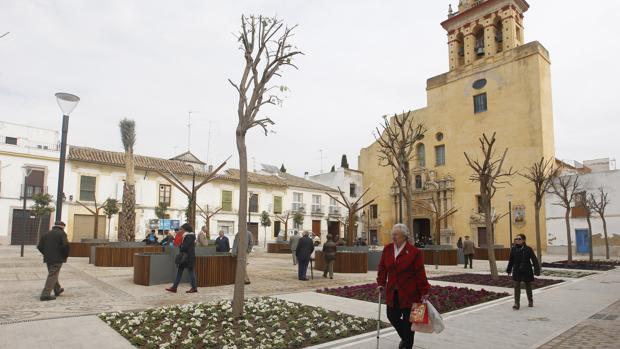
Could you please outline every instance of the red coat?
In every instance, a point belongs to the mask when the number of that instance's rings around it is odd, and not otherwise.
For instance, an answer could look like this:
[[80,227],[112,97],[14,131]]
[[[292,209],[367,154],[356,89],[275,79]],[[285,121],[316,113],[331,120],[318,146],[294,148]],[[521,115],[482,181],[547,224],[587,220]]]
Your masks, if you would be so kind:
[[180,232],[177,232],[174,239],[173,245],[177,247],[180,247],[182,243],[183,239],[184,233]]
[[406,309],[411,307],[413,303],[421,302],[421,297],[429,293],[430,285],[427,280],[425,272],[423,251],[406,242],[404,246],[395,261],[394,254],[394,243],[387,244],[384,248],[378,268],[377,284],[386,288],[386,305],[393,307],[394,290],[397,285],[399,297],[399,305],[401,309]]

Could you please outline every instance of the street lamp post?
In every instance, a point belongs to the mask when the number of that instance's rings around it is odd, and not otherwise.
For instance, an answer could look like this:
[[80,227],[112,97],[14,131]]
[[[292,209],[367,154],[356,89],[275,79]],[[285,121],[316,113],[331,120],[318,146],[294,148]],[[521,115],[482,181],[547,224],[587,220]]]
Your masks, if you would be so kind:
[[56,198],[56,221],[62,221],[62,206],[64,198],[64,182],[65,166],[66,152],[69,117],[70,113],[74,110],[80,100],[79,97],[72,94],[64,93],[56,93],[57,102],[63,114],[62,131],[59,165],[58,182]]
[[509,218],[509,246],[512,247],[513,239],[512,234],[513,236],[512,225],[512,221],[513,223],[512,216],[512,194],[508,194],[507,196],[508,200]]

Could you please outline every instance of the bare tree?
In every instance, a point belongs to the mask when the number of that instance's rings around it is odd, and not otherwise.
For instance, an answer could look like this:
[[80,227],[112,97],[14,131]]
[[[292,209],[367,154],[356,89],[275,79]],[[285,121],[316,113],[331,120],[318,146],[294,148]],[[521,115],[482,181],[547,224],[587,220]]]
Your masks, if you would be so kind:
[[473,171],[470,181],[479,183],[480,187],[480,205],[484,214],[487,238],[488,257],[492,279],[497,280],[499,277],[496,262],[494,246],[495,242],[494,235],[494,217],[492,215],[492,200],[498,189],[505,185],[510,185],[510,179],[515,173],[512,168],[504,171],[504,163],[508,152],[508,148],[505,149],[500,157],[496,156],[495,150],[496,136],[495,132],[490,139],[484,133],[479,140],[480,146],[483,156],[482,160],[474,159],[466,153],[464,153],[468,165]]
[[429,212],[433,216],[435,223],[435,232],[434,232],[436,244],[440,244],[441,238],[441,228],[442,222],[446,221],[448,218],[458,212],[458,208],[454,207],[444,211],[443,212],[436,197],[437,193],[433,192],[431,197],[430,202],[425,200],[414,200],[414,208],[418,208],[424,211]]
[[570,220],[571,206],[576,196],[580,191],[579,175],[575,173],[575,175],[559,176],[552,180],[550,186],[550,192],[554,194],[560,201],[553,204],[563,207],[565,210],[565,220],[568,250],[567,249],[568,263],[572,264],[572,241],[570,225]]
[[593,239],[592,234],[593,234],[591,221],[593,210],[594,204],[589,200],[587,192],[579,192],[580,199],[580,203],[585,213],[586,218],[588,227],[588,232],[589,246],[588,250],[589,256],[589,262],[593,262]]
[[542,248],[540,220],[540,212],[543,202],[545,194],[547,193],[552,180],[555,176],[555,171],[553,166],[554,160],[553,158],[545,160],[542,156],[539,161],[534,163],[523,171],[525,172],[519,174],[532,183],[534,187],[535,211],[535,229],[537,249],[537,255],[539,263],[542,264]]
[[209,205],[206,205],[206,210],[204,210],[199,206],[197,206],[200,211],[200,216],[204,219],[206,228],[207,230],[206,234],[210,239],[210,223],[212,218],[223,209],[220,207],[214,209],[209,207]]
[[75,201],[82,206],[87,210],[94,216],[94,220],[93,237],[94,239],[98,239],[99,221],[99,216],[100,210],[104,208],[103,206],[99,205],[98,205],[96,197],[95,196],[93,203],[94,209],[90,208],[89,206],[85,204],[80,201]]
[[[241,30],[237,37],[245,62],[243,73],[238,84],[229,79],[230,84],[238,91],[238,125],[236,129],[236,143],[239,156],[240,178],[240,187],[238,221],[239,246],[247,246],[247,223],[246,219],[247,209],[247,161],[246,134],[252,127],[259,126],[268,134],[267,127],[275,123],[268,117],[258,117],[261,107],[269,104],[274,105],[281,103],[281,99],[270,91],[279,90],[284,91],[287,87],[270,85],[271,81],[274,77],[281,77],[280,68],[289,67],[297,68],[293,63],[293,57],[303,54],[290,44],[290,39],[296,26],[287,27],[281,19],[267,17],[241,16]],[[245,248],[241,247],[238,250],[235,284],[232,307],[234,318],[243,316],[244,300],[244,287],[246,256]]]
[[331,195],[330,193],[326,192],[327,195],[334,200],[344,206],[348,210],[347,229],[346,237],[347,245],[352,246],[356,234],[355,229],[355,219],[356,213],[362,210],[367,206],[373,203],[377,198],[372,199],[364,204],[360,206],[360,202],[370,189],[370,187],[365,190],[359,197],[355,202],[348,201],[343,191],[338,187],[339,195],[340,193],[341,200]]
[[157,173],[186,196],[188,200],[187,216],[187,220],[189,224],[196,228],[197,196],[198,190],[208,183],[216,179],[218,173],[226,164],[229,158],[221,164],[214,170],[207,174],[200,183],[196,184],[196,173],[193,171],[192,178],[192,186],[190,187],[186,186],[181,179],[168,169],[166,169],[167,174],[157,169]]
[[427,130],[422,123],[416,123],[415,119],[411,111],[398,115],[394,115],[391,119],[386,117],[380,127],[377,127],[375,136],[376,140],[379,145],[379,161],[382,166],[391,168],[394,180],[405,199],[407,225],[412,235],[413,233],[413,195],[414,185],[411,172],[410,163],[414,161],[416,144],[423,138]]
[[135,241],[135,223],[136,218],[135,209],[135,183],[134,148],[136,140],[135,121],[126,118],[120,121],[119,126],[121,134],[121,138],[125,153],[126,178],[123,187],[122,209],[120,215],[118,241]]
[[608,195],[604,188],[600,187],[596,196],[592,193],[589,194],[589,201],[591,205],[591,209],[599,215],[602,221],[603,225],[604,238],[606,251],[606,259],[610,259],[610,252],[606,221],[605,214],[606,209],[610,202]]
[[278,221],[282,222],[284,225],[284,240],[287,241],[288,235],[288,222],[289,222],[291,218],[292,220],[291,211],[286,211],[279,215],[278,214],[274,214],[274,215]]

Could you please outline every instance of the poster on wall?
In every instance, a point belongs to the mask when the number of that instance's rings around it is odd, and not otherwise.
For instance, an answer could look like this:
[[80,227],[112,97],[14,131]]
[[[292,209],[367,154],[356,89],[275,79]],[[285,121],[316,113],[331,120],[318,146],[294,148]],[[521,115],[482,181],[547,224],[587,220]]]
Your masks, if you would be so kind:
[[513,223],[517,225],[521,225],[525,224],[525,206],[523,205],[517,205],[513,207]]

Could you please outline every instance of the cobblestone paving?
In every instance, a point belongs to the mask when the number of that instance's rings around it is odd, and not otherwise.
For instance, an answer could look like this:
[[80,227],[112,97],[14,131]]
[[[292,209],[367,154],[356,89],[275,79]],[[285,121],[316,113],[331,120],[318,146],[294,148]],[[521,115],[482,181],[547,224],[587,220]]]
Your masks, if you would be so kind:
[[547,343],[539,347],[539,349],[616,349],[620,347],[620,300],[584,321]]
[[[188,295],[183,292],[171,295],[163,290],[169,285],[158,285],[146,287],[133,284],[133,268],[106,268],[89,265],[87,258],[72,258],[61,268],[60,281],[66,292],[54,301],[40,302],[38,298],[44,283],[47,273],[40,254],[34,247],[27,247],[23,258],[19,258],[19,248],[15,246],[0,246],[0,294],[0,324],[73,316],[95,314],[105,311],[143,309],[166,305],[208,301],[216,299],[232,298],[233,285],[205,288],[199,288],[199,294]],[[259,251],[251,255],[248,270],[253,284],[246,286],[246,297],[261,296],[314,290],[318,288],[340,286],[374,281],[375,273],[361,274],[337,274],[334,280],[324,279],[315,271],[315,279],[308,282],[303,282],[296,279],[297,274],[290,255],[267,254]],[[189,288],[189,285],[181,285],[181,289]]]

